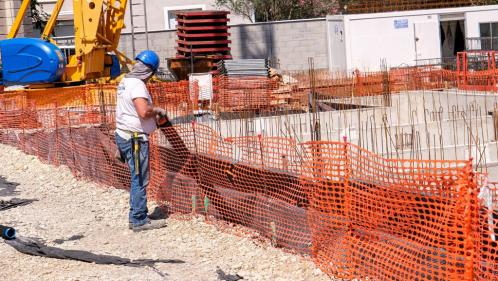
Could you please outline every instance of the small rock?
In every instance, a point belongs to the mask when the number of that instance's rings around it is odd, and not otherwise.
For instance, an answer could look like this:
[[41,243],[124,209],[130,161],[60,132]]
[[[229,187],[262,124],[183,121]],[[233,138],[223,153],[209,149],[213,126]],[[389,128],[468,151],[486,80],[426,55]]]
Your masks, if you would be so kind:
[[314,275],[317,276],[322,274],[322,271],[318,268],[316,268],[313,272]]

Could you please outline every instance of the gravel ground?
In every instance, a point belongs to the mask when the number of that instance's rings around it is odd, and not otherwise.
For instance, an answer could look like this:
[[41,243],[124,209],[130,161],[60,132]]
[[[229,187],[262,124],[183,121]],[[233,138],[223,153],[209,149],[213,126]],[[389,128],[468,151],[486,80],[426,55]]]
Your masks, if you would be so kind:
[[[135,233],[127,228],[128,195],[126,191],[100,187],[96,184],[75,179],[66,167],[57,168],[42,163],[37,159],[9,146],[0,145],[0,200],[8,200],[12,198],[33,199],[39,200],[28,205],[0,212],[0,224],[14,226],[20,236],[41,238],[47,245],[66,249],[83,250],[98,254],[104,254],[133,259],[178,259],[186,262],[181,264],[156,264],[156,269],[164,274],[164,277],[151,267],[134,267],[107,265],[98,265],[80,262],[29,256],[18,252],[0,240],[0,280],[12,281],[17,280],[140,280],[220,280],[216,271],[218,267],[228,274],[238,274],[246,280],[280,280],[284,281],[297,280],[332,280],[317,268],[309,258],[297,256],[272,247],[264,242],[255,242],[247,237],[233,235],[226,232],[220,232],[215,226],[205,223],[201,217],[188,220],[168,219],[168,226],[164,229]],[[55,243],[56,239],[67,239],[76,235],[84,236],[78,240]]]

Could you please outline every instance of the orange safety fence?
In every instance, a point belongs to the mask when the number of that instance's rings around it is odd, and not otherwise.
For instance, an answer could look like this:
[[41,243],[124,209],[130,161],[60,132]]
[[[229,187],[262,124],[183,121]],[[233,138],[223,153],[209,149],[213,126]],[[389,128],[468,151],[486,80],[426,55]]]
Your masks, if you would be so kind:
[[496,280],[498,275],[498,183],[485,183],[481,189],[478,197],[479,201],[478,208],[478,220],[477,231],[474,232],[474,246],[476,250],[476,259],[474,263],[474,268],[475,274],[480,278],[477,280]]
[[287,74],[292,78],[291,82],[280,86],[273,92],[281,94],[288,93],[297,101],[302,105],[308,103],[308,96],[312,89],[317,95],[317,99],[330,99],[356,97],[373,96],[386,95],[403,91],[426,90],[435,90],[449,88],[457,86],[457,72],[429,66],[419,66],[373,72],[364,72],[356,71],[350,74],[338,73],[331,73],[327,70],[316,70],[312,75],[304,72]]
[[252,111],[262,109],[267,109],[272,106],[271,97],[272,90],[276,88],[276,84],[272,79],[261,77],[238,77],[236,78],[223,76],[219,76],[217,80],[217,85],[218,93],[217,102],[221,111],[225,112],[232,111]]
[[[252,229],[271,240],[273,245],[311,255],[316,264],[330,276],[368,280],[493,280],[498,275],[498,257],[496,243],[498,213],[495,185],[486,183],[473,172],[471,161],[402,160],[386,159],[347,142],[314,142],[298,143],[291,138],[235,135],[227,137],[206,124],[187,121],[192,109],[188,83],[177,82],[151,86],[151,93],[160,105],[174,111],[175,116],[185,118],[173,127],[158,130],[150,138],[150,172],[149,197],[169,205],[169,212],[204,215],[209,220],[222,220]],[[72,88],[12,92],[0,95],[0,143],[11,145],[50,164],[67,166],[74,175],[109,186],[128,189],[130,178],[128,168],[114,159],[115,85],[90,85]]]
[[310,195],[309,221],[312,232],[312,255],[317,263],[325,272],[344,278],[371,278],[368,280],[473,280],[473,230],[475,221],[476,189],[470,161],[426,161],[385,159],[348,143],[315,142],[305,144],[304,177],[309,185]]

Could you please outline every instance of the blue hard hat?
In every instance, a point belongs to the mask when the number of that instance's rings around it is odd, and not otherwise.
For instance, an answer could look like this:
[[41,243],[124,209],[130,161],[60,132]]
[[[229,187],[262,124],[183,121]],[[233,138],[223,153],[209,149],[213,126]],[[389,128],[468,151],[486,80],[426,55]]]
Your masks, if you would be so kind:
[[149,50],[144,50],[146,51],[143,51],[136,56],[135,60],[138,60],[152,68],[152,69],[154,72],[158,69],[160,62],[158,55],[153,51]]

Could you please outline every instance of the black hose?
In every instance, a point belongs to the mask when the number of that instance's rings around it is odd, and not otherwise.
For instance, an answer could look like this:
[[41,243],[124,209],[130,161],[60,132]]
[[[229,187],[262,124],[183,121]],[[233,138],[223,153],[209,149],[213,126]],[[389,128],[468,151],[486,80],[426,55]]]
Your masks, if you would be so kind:
[[7,240],[11,240],[15,239],[16,235],[16,231],[14,228],[5,226],[4,225],[0,225],[0,234],[3,239]]

